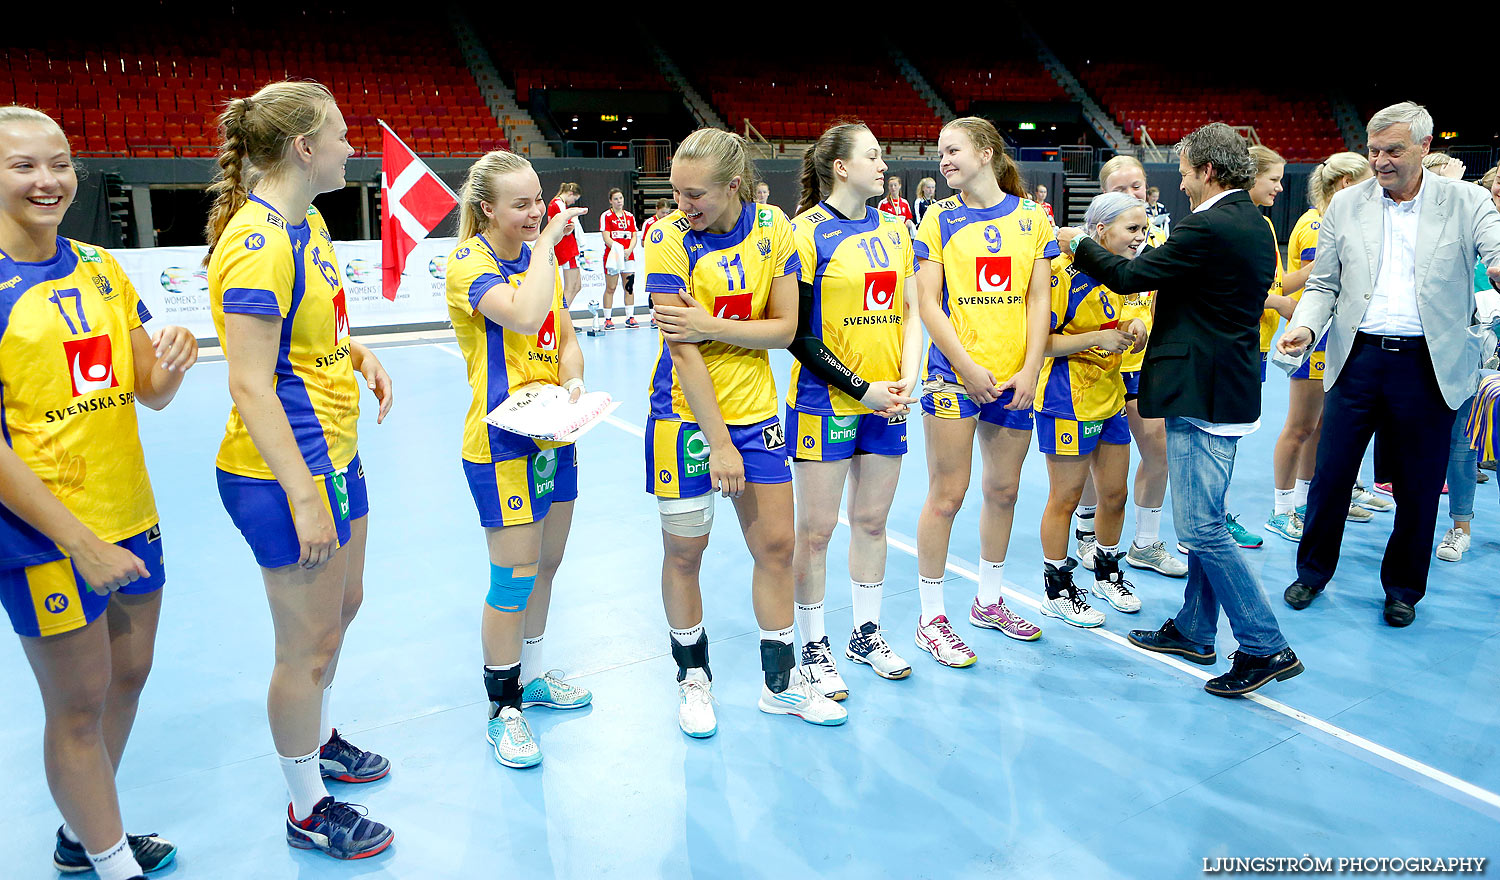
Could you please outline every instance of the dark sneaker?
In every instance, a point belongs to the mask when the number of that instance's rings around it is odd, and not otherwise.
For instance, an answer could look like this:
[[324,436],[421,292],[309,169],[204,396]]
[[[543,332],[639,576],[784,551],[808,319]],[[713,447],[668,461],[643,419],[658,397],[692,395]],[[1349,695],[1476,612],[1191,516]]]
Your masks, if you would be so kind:
[[320,756],[321,775],[326,778],[348,783],[367,783],[381,779],[389,773],[390,763],[385,757],[358,748],[340,736],[335,728],[329,741],[321,747]]
[[1138,630],[1131,631],[1128,636],[1130,643],[1145,650],[1178,656],[1201,665],[1213,665],[1216,661],[1216,654],[1212,645],[1198,645],[1185,639],[1175,625],[1174,620],[1168,619],[1158,631]]
[[1209,680],[1203,688],[1211,694],[1224,697],[1238,697],[1252,692],[1273,680],[1282,681],[1304,672],[1304,666],[1291,649],[1287,648],[1271,656],[1259,657],[1238,651],[1231,654],[1232,668],[1228,673]]
[[394,832],[386,826],[367,819],[361,810],[354,805],[335,801],[331,796],[321,800],[308,818],[300,821],[293,819],[289,804],[286,822],[287,841],[290,846],[301,849],[315,849],[337,859],[350,860],[366,858],[377,854],[386,849],[394,839]]
[[1302,610],[1309,606],[1318,595],[1322,592],[1322,588],[1315,588],[1295,579],[1284,591],[1284,599],[1287,605],[1296,610]]
[[[138,865],[147,873],[159,871],[171,865],[175,859],[177,849],[174,844],[153,833],[143,835],[127,834],[127,840]],[[59,872],[66,874],[89,872],[94,868],[82,844],[67,840],[59,827],[54,857],[54,865]]]

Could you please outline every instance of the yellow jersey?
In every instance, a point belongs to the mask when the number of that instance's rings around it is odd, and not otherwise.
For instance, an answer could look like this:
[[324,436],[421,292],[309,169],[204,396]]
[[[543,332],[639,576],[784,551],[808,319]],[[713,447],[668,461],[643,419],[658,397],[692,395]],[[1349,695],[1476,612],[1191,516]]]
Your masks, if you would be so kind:
[[[905,283],[915,272],[913,247],[902,218],[867,206],[863,217],[843,220],[821,203],[798,215],[793,222],[801,280],[814,288],[812,325],[819,338],[843,364],[867,382],[896,381],[901,378]],[[805,413],[828,416],[845,416],[868,413],[869,409],[839,389],[831,387],[794,360],[786,403]]]
[[[1145,325],[1149,334],[1154,324],[1152,305],[1155,291],[1146,291],[1124,295],[1124,305],[1120,312],[1121,321],[1127,323],[1131,320],[1140,319]],[[1121,365],[1121,373],[1138,372],[1142,370],[1145,357],[1145,349],[1139,352],[1127,350],[1124,354]],[[1147,234],[1146,248],[1160,247],[1168,239],[1159,226],[1151,225]]]
[[[1026,338],[1025,299],[1035,260],[1050,260],[1060,254],[1050,221],[1042,207],[1030,200],[1007,194],[997,205],[981,210],[967,206],[959,194],[934,205],[925,213],[915,245],[916,257],[942,264],[944,276],[941,304],[966,352],[1001,382],[1015,374],[1024,364]],[[933,343],[929,348],[924,376],[930,380],[961,381],[943,353]]]
[[562,276],[554,267],[552,306],[537,334],[522,334],[506,328],[478,312],[478,302],[496,285],[520,286],[528,270],[533,251],[526,243],[515,260],[501,260],[482,233],[459,244],[447,259],[446,298],[457,341],[464,356],[472,395],[464,425],[462,456],[467,461],[483,464],[506,460],[538,451],[541,447],[530,438],[500,430],[487,423],[484,417],[519,387],[532,382],[559,384],[559,330],[562,326]]
[[[1124,408],[1125,385],[1121,375],[1122,354],[1090,348],[1070,355],[1046,359],[1041,370],[1034,406],[1035,411],[1057,418],[1081,421],[1099,421],[1115,416]],[[1076,268],[1071,254],[1062,254],[1052,260],[1051,295],[1051,333],[1063,335],[1075,335],[1119,327],[1125,298]]]
[[[1281,320],[1281,314],[1274,309],[1264,309],[1259,325],[1260,337],[1260,350],[1262,354],[1268,353]],[[1283,264],[1274,225],[1268,216],[1266,221],[1272,232],[1273,249],[1276,257],[1276,272],[1275,279],[1267,294],[1281,295],[1283,288],[1282,280],[1283,272]]]
[[[207,270],[211,311],[220,345],[225,346],[225,315],[229,313],[273,317],[282,320],[274,388],[306,464],[314,477],[346,467],[356,454],[360,387],[353,374],[345,290],[328,228],[315,207],[295,224],[266,202],[252,195],[230,220],[215,247]],[[215,465],[228,473],[259,479],[276,478],[250,437],[237,408],[232,408]]]
[[[790,221],[780,209],[771,205],[744,204],[735,227],[726,233],[693,232],[681,211],[675,211],[652,226],[644,247],[646,290],[649,294],[684,294],[694,298],[716,316],[736,320],[764,319],[774,278],[800,273],[800,264]],[[726,425],[752,425],[776,416],[776,391],[767,351],[745,348],[709,339],[699,344]],[[650,407],[653,418],[696,421],[687,404],[664,338],[651,380]]]
[[[131,332],[151,318],[124,271],[107,251],[58,236],[54,258],[38,263],[16,262],[0,251],[0,429],[4,440],[72,514],[101,539],[112,543],[136,535],[159,521],[140,443],[134,399],[134,364]],[[62,558],[56,545],[5,507],[0,505],[0,568],[23,567]]]
[[[1317,242],[1322,213],[1315,208],[1309,208],[1297,221],[1289,239],[1287,254],[1287,270],[1294,272],[1307,266],[1315,261]],[[1291,295],[1299,302],[1303,291],[1300,289]]]

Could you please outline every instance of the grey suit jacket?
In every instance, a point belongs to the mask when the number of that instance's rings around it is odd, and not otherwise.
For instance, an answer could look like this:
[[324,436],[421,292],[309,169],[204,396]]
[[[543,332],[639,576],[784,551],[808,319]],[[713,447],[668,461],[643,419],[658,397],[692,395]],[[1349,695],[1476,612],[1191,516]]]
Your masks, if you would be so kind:
[[[1415,260],[1418,310],[1435,375],[1447,405],[1456,410],[1477,389],[1477,368],[1492,336],[1477,324],[1473,285],[1476,259],[1491,267],[1500,265],[1500,218],[1488,192],[1473,183],[1449,179],[1424,170]],[[1379,184],[1373,177],[1335,194],[1321,220],[1314,267],[1288,326],[1310,328],[1315,337],[1328,325],[1324,387],[1331,390],[1338,379],[1368,308],[1380,265],[1384,218]]]

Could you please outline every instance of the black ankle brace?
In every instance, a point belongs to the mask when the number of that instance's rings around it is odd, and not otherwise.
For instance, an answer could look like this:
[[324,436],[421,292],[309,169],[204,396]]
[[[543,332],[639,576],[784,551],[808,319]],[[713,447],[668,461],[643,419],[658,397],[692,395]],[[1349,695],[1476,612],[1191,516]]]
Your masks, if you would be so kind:
[[708,647],[708,641],[706,632],[700,635],[696,642],[690,645],[680,645],[676,639],[669,636],[672,656],[678,667],[677,680],[680,682],[684,680],[689,669],[701,668],[709,680],[712,681],[712,674],[709,666]]

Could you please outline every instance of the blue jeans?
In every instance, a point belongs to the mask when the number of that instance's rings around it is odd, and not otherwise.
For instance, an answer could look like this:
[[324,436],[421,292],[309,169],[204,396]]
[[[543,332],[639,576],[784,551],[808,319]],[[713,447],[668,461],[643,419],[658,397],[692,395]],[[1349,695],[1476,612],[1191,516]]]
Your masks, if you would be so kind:
[[1175,528],[1180,541],[1190,550],[1184,604],[1174,623],[1184,637],[1197,645],[1213,645],[1216,639],[1219,612],[1222,607],[1242,651],[1253,656],[1270,656],[1288,647],[1265,595],[1226,527],[1226,497],[1239,438],[1211,435],[1178,416],[1166,419],[1167,456]]
[[1455,523],[1472,521],[1474,512],[1473,506],[1477,487],[1477,452],[1470,445],[1466,430],[1475,398],[1471,396],[1458,410],[1452,431],[1446,480],[1449,488],[1448,507],[1450,517]]

